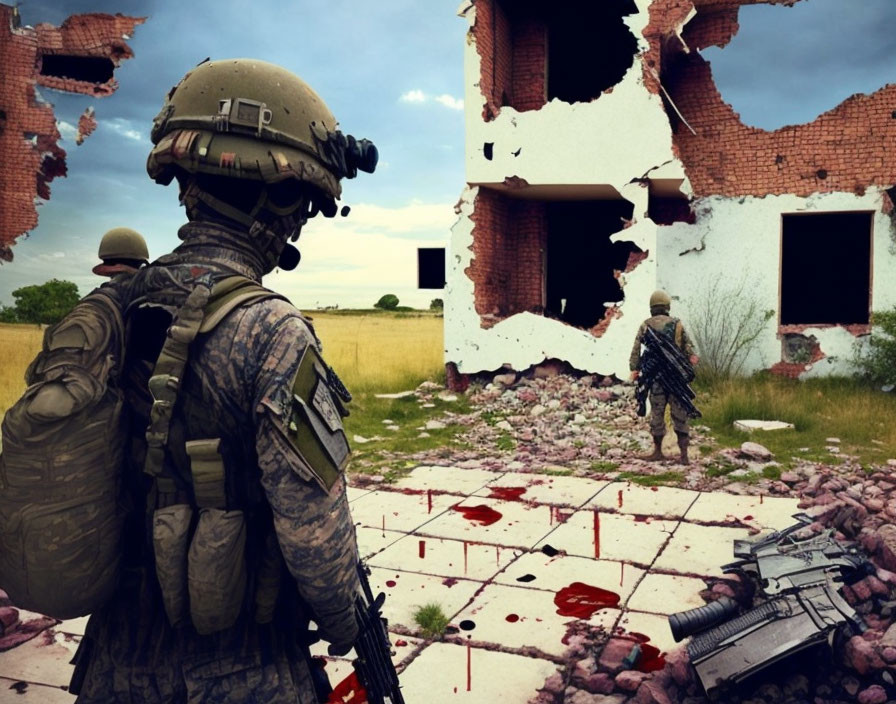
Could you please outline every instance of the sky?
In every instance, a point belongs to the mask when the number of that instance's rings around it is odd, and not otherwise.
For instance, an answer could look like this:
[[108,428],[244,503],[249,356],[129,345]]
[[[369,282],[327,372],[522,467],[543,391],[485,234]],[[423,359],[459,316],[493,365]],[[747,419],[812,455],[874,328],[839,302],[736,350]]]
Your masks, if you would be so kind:
[[[41,97],[53,103],[68,158],[68,176],[51,182],[52,199],[39,207],[39,226],[14,246],[14,263],[0,265],[0,304],[12,304],[12,290],[56,277],[76,282],[83,294],[103,281],[90,273],[101,234],[115,226],[133,227],[146,236],[153,259],[178,245],[176,233],[185,220],[174,186],[161,187],[150,180],[145,171],[151,122],[171,86],[199,61],[247,56],[280,64],[305,79],[327,103],[344,132],[373,140],[380,152],[378,171],[345,182],[342,203],[352,207],[348,218],[310,220],[298,242],[303,261],[295,271],[273,273],[264,282],[290,297],[298,307],[369,307],[385,293],[396,293],[402,304],[425,308],[442,291],[416,289],[416,248],[447,246],[456,203],[464,187],[463,60],[467,22],[457,16],[458,0],[330,0],[324,4],[299,0],[189,0],[25,0],[19,5],[23,24],[61,23],[69,14],[106,12],[148,17],[128,42],[136,54],[115,70],[120,90],[102,99],[41,89]],[[896,79],[896,53],[891,28],[896,25],[895,0],[804,0],[791,8],[759,5],[740,9],[740,31],[726,48],[704,50],[722,94],[747,124],[767,129],[810,121],[855,92],[871,92]],[[99,127],[81,146],[74,145],[74,125],[86,107],[94,106]]]

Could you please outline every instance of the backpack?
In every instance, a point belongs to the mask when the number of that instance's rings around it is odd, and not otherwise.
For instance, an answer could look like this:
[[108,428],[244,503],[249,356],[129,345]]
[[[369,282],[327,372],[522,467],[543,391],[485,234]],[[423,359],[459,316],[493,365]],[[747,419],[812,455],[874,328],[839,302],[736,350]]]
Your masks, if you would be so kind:
[[[117,587],[125,511],[122,505],[121,492],[129,420],[123,392],[126,340],[123,312],[129,303],[127,288],[112,281],[84,297],[63,320],[46,331],[42,350],[26,371],[27,391],[7,412],[2,423],[2,452],[0,456],[0,584],[16,606],[62,619],[88,615],[109,598]],[[250,301],[279,296],[243,276],[230,276],[212,286],[210,278],[200,279],[188,300],[201,301],[191,334],[185,338],[182,318],[186,305],[178,309],[166,334],[189,345],[197,331],[208,332],[233,309]]]

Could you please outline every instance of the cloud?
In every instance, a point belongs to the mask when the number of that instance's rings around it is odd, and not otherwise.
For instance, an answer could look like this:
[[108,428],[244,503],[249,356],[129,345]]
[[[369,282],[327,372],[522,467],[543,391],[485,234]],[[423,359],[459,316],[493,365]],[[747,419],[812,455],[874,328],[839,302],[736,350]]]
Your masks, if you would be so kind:
[[78,131],[77,127],[64,120],[57,120],[56,125],[63,139],[71,139],[73,140],[77,137]]
[[427,99],[426,95],[419,89],[411,90],[401,95],[399,100],[402,102],[417,103],[425,102]]
[[143,133],[133,128],[131,121],[123,118],[118,117],[102,122],[119,135],[131,140],[139,142],[146,141],[146,138]]
[[463,110],[464,106],[464,102],[463,99],[454,98],[454,97],[448,94],[443,94],[436,97],[435,101],[451,109],[458,110]]
[[424,103],[432,101],[454,110],[462,110],[464,106],[464,99],[456,98],[449,94],[443,94],[436,96],[430,96],[419,89],[415,89],[406,92],[400,96],[399,101],[409,103]]

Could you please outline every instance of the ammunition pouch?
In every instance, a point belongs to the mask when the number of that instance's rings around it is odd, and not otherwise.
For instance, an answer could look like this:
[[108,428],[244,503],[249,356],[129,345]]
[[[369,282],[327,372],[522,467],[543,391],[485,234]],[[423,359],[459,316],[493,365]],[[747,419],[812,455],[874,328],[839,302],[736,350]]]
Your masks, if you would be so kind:
[[164,607],[170,624],[174,627],[181,625],[188,611],[187,595],[185,587],[187,580],[187,559],[190,531],[193,515],[192,506],[185,504],[176,504],[155,510],[152,523],[152,535],[156,574],[161,590]]

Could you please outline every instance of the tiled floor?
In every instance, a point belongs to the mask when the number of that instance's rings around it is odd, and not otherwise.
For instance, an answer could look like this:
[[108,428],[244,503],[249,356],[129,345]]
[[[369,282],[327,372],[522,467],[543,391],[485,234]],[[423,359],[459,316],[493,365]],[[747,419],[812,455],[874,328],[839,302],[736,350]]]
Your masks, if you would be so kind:
[[[561,615],[561,591],[579,584],[598,588],[611,597],[585,616],[593,623],[647,635],[662,651],[674,647],[665,616],[703,604],[697,592],[705,586],[700,577],[721,574],[720,565],[733,561],[732,540],[762,529],[790,526],[797,502],[791,499],[748,497],[568,477],[495,472],[451,467],[420,467],[396,484],[373,490],[351,488],[349,494],[361,552],[371,567],[371,587],[386,594],[384,612],[392,628],[420,633],[412,615],[421,604],[438,603],[458,631],[452,642],[428,642],[411,636],[391,634],[407,704],[503,701],[525,703],[557,666],[547,658],[563,655],[562,639],[571,616]],[[71,671],[69,662],[85,625],[82,618],[62,625],[0,655],[0,703],[51,704],[74,701],[65,690]],[[333,659],[326,669],[334,684],[351,672],[349,659]]]

